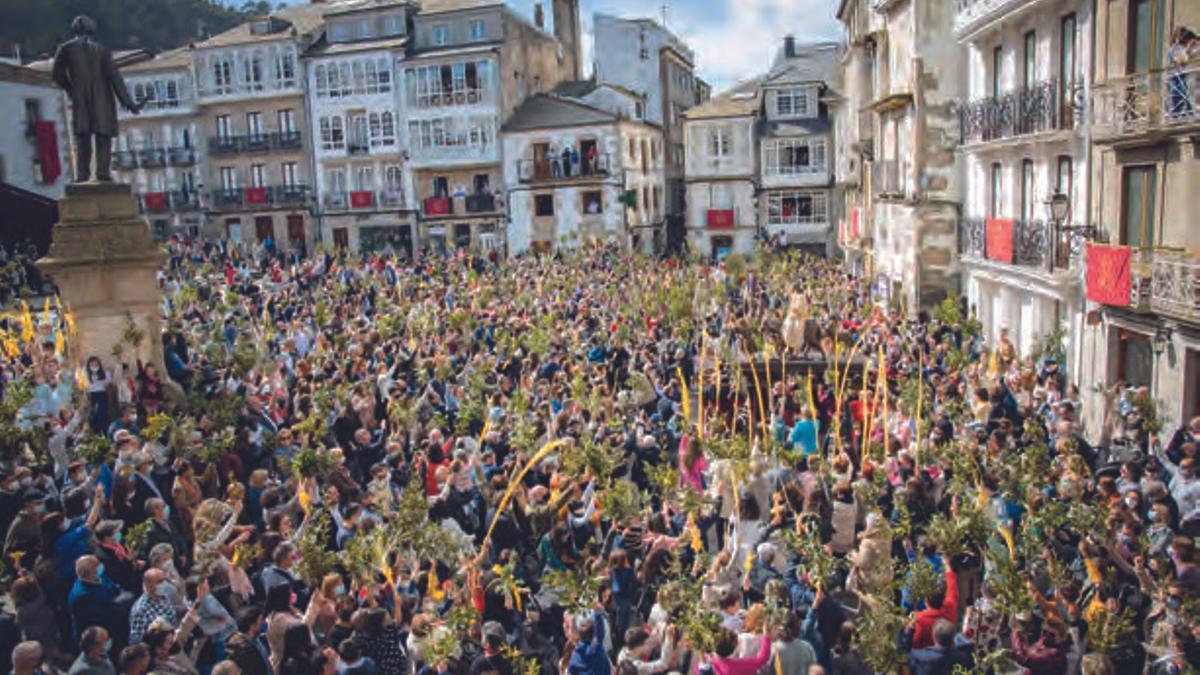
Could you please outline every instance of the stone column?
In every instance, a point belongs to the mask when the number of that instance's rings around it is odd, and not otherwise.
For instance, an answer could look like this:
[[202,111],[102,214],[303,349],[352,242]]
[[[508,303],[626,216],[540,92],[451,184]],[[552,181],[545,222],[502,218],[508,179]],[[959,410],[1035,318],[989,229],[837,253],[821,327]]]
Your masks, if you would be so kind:
[[[123,345],[122,361],[134,368],[137,358],[155,365],[165,378],[161,337],[161,298],[156,275],[166,256],[151,236],[148,222],[139,214],[137,203],[128,184],[92,182],[67,186],[65,196],[59,200],[60,221],[55,225],[48,255],[37,263],[40,269],[52,278],[59,289],[61,298],[74,315],[78,334],[70,343],[69,358],[72,366],[80,366],[92,355],[98,356],[112,373],[120,365],[113,355],[114,346]],[[131,323],[143,335],[136,350],[125,339]]]

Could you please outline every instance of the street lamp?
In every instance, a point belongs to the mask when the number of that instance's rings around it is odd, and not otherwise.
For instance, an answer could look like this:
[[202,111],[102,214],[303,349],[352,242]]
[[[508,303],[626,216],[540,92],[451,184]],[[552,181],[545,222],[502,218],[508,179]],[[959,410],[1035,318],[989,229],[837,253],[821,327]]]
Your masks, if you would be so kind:
[[1156,356],[1160,356],[1165,350],[1171,338],[1171,328],[1159,325],[1156,329],[1152,337],[1152,347]]
[[[1051,224],[1054,229],[1056,244],[1052,253],[1055,258],[1055,266],[1060,265],[1060,258],[1064,261],[1071,255],[1071,251],[1076,248],[1072,245],[1077,236],[1086,241],[1095,240],[1097,231],[1095,227],[1090,225],[1071,225],[1066,223],[1070,213],[1070,200],[1069,196],[1057,190],[1047,198],[1046,203],[1050,216]],[[1064,243],[1066,244],[1066,252],[1061,250]]]

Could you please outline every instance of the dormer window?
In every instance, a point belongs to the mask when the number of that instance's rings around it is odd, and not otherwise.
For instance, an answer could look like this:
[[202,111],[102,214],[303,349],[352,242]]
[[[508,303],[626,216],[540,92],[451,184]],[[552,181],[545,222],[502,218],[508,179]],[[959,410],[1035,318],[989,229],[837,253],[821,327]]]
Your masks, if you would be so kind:
[[346,21],[331,23],[329,30],[330,36],[330,40],[334,42],[342,42],[349,41],[351,37],[351,27]]
[[253,21],[251,25],[251,33],[254,35],[265,35],[270,33],[270,26],[271,28],[270,18]]
[[781,89],[776,95],[776,116],[781,117],[809,117],[808,92],[802,88]]
[[382,34],[387,36],[402,35],[405,27],[404,22],[404,16],[401,14],[391,14],[383,17],[383,27]]
[[470,29],[471,39],[474,41],[481,41],[485,39],[486,33],[485,22],[482,20],[473,20],[470,24]]
[[449,44],[449,27],[445,24],[438,24],[433,27],[433,44],[439,46],[444,46]]

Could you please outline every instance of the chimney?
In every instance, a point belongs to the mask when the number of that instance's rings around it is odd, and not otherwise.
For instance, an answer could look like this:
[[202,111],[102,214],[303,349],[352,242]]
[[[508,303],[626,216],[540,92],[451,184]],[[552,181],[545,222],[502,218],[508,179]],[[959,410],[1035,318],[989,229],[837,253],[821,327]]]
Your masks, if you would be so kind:
[[792,35],[787,35],[784,39],[784,52],[786,58],[793,58],[796,56],[795,45],[795,37]]
[[578,80],[582,78],[582,47],[580,27],[579,0],[552,0],[554,33],[561,46],[563,55],[563,63],[566,68],[565,78],[572,80]]
[[540,2],[534,4],[534,22],[536,27],[540,30],[545,31],[545,14],[543,6]]

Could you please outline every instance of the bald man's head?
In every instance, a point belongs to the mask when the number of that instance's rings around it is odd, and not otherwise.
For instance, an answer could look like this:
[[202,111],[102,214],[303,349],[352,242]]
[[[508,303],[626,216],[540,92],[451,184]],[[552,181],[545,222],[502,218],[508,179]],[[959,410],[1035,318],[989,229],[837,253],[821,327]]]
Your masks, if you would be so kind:
[[86,581],[94,583],[98,581],[98,573],[99,561],[95,556],[89,555],[85,555],[76,560],[75,569],[77,577]]

